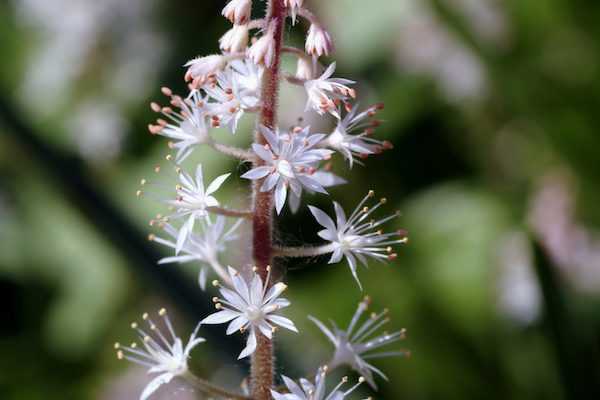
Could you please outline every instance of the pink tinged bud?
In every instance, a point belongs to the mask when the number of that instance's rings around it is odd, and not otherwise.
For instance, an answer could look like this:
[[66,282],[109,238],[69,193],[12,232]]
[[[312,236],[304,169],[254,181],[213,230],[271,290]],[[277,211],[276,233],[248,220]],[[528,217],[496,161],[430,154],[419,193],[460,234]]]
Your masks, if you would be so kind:
[[324,55],[327,56],[334,51],[334,47],[333,42],[329,33],[319,25],[315,24],[312,24],[309,29],[305,45],[306,52],[311,55],[320,57]]
[[276,25],[272,23],[265,34],[259,39],[248,49],[247,56],[257,65],[261,64],[269,68],[273,65],[275,53],[275,44],[274,33]]
[[198,86],[198,83],[202,83],[211,75],[224,68],[227,62],[226,56],[218,55],[208,55],[210,56],[201,57],[191,60],[184,65],[188,69],[185,75],[185,80],[188,81],[192,80],[194,86]]
[[248,25],[234,25],[233,28],[228,31],[221,37],[219,41],[221,49],[225,52],[241,52],[246,50],[249,38],[249,34]]
[[252,0],[231,0],[224,8],[221,14],[235,24],[246,24],[250,20],[252,4]]
[[301,56],[298,60],[296,74],[296,78],[303,80],[311,80],[315,78],[314,70],[312,62],[307,59]]
[[299,9],[303,7],[304,1],[305,0],[284,0],[284,4],[289,10],[292,17],[293,23],[294,25],[296,21],[296,16]]

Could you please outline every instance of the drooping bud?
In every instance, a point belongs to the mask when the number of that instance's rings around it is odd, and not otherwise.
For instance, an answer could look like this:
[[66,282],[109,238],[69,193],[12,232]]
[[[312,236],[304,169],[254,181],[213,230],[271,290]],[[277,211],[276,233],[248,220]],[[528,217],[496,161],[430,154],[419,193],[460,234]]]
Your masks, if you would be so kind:
[[252,5],[252,0],[231,0],[224,8],[221,14],[235,24],[246,24],[250,20]]
[[199,57],[189,61],[183,66],[188,67],[188,69],[185,75],[185,80],[188,81],[192,80],[196,87],[198,83],[202,83],[209,76],[224,68],[227,62],[227,58],[221,55],[208,55],[210,56]]
[[284,5],[289,9],[293,24],[295,24],[298,10],[303,7],[304,0],[284,0]]
[[219,40],[221,50],[225,52],[239,52],[244,51],[247,47],[249,36],[249,32],[248,25],[234,25],[231,29],[224,34]]
[[274,36],[276,25],[272,23],[262,37],[255,42],[248,50],[247,55],[255,64],[264,65],[268,68],[272,66],[275,58],[275,41]]
[[305,45],[306,52],[311,55],[320,57],[324,55],[327,56],[334,51],[334,45],[331,37],[328,31],[321,26],[317,24],[311,24],[308,33]]

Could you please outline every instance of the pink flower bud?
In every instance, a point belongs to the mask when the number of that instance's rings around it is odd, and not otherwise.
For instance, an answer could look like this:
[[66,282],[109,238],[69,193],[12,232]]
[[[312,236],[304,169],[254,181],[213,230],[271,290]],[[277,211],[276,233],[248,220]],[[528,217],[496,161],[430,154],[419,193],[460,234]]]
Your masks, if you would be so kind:
[[284,0],[284,4],[289,10],[292,17],[293,23],[294,25],[296,21],[296,16],[299,9],[303,7],[304,0]]
[[250,19],[252,4],[252,0],[231,0],[224,8],[221,14],[235,24],[246,24]]
[[210,75],[224,68],[227,62],[226,56],[218,55],[208,55],[210,56],[200,57],[189,61],[183,66],[188,67],[185,77],[186,81],[192,80],[194,86],[196,86],[203,81]]
[[272,66],[274,61],[275,51],[275,43],[274,36],[275,24],[272,23],[264,35],[259,39],[248,49],[247,56],[256,64],[263,64],[268,68]]
[[319,25],[315,24],[312,24],[309,29],[305,45],[306,52],[311,55],[315,55],[319,57],[324,55],[328,56],[334,49],[334,45],[329,32],[324,29]]
[[221,37],[219,41],[221,49],[226,52],[239,52],[244,51],[247,47],[249,35],[248,25],[234,25],[233,28],[228,31]]

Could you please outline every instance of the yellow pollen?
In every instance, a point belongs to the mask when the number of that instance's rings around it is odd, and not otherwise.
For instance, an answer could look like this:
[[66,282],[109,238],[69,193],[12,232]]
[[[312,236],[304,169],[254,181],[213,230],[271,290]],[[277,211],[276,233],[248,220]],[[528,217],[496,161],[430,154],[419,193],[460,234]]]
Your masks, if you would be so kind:
[[160,316],[164,316],[168,313],[167,312],[165,308],[161,308],[158,313]]

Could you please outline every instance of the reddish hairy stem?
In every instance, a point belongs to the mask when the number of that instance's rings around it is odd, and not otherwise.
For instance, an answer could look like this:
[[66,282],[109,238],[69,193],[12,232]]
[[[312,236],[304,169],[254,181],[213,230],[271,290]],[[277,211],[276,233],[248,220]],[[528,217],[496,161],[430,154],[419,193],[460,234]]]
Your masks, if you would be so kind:
[[[265,70],[263,77],[262,90],[262,108],[259,123],[270,128],[274,128],[276,124],[280,76],[280,66],[284,27],[287,13],[283,0],[269,0],[267,8],[266,25],[275,24],[274,40],[275,44],[275,53],[273,65]],[[273,196],[272,192],[260,192],[262,180],[255,182],[253,186],[254,204],[253,231],[253,258],[259,274],[264,281],[267,276],[267,266],[271,265],[273,256],[273,242],[272,238],[273,222]],[[273,343],[257,331],[257,348],[253,355],[251,367],[252,389],[252,399],[257,400],[272,400],[270,390],[273,386],[274,364]],[[257,144],[266,144],[265,140],[257,130],[255,140]],[[254,162],[254,167],[263,165],[264,161],[259,159]]]

